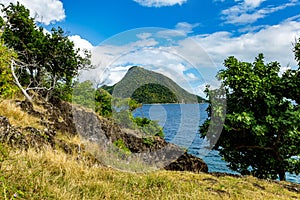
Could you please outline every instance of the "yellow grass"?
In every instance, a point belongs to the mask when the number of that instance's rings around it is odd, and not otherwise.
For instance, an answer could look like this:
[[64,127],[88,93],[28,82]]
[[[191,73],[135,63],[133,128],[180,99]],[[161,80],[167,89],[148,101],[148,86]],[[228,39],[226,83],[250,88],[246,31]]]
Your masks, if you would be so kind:
[[19,199],[299,199],[300,195],[289,191],[278,184],[250,177],[243,178],[223,177],[218,178],[208,174],[197,174],[186,172],[159,171],[148,173],[127,173],[108,168],[91,166],[90,167],[83,161],[77,161],[75,156],[67,155],[61,152],[48,149],[38,152],[32,149],[26,152],[24,151],[11,151],[9,157],[2,163],[1,170],[0,199],[9,199],[15,195]]
[[[91,164],[92,161],[88,159],[78,159],[78,155],[69,155],[61,151],[45,147],[44,150],[38,150],[30,149],[27,151],[14,149],[0,144],[0,199],[67,199],[119,199],[184,199],[295,199],[300,199],[300,193],[293,192],[289,191],[279,184],[257,179],[252,177],[236,178],[227,176],[218,178],[208,174],[197,174],[186,172],[174,172],[161,170],[147,173],[134,173],[122,172],[114,169]],[[24,112],[11,101],[5,100],[0,103],[0,116],[7,116],[13,126],[43,128],[39,123],[39,119],[29,115]],[[78,136],[70,136],[59,132],[56,137],[68,143],[75,144],[85,144]]]
[[0,116],[4,116],[7,117],[12,125],[20,127],[25,127],[29,126],[41,129],[44,127],[39,123],[40,119],[36,118],[21,110],[21,108],[16,105],[16,103],[11,100],[3,100],[1,101],[0,102]]

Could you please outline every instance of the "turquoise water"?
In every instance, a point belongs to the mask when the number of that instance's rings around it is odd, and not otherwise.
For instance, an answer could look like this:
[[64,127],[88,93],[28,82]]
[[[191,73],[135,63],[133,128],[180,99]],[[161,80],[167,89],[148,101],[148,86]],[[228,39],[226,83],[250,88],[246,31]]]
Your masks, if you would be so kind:
[[[203,159],[207,164],[210,172],[221,172],[237,174],[237,172],[231,170],[225,165],[227,164],[219,155],[218,151],[204,148],[205,142],[201,139],[198,131],[200,125],[204,122],[207,117],[206,109],[209,104],[151,104],[153,105],[146,104],[134,111],[133,115],[135,116],[146,117],[153,120],[157,120],[164,129],[165,137],[166,141],[173,143],[188,149],[188,152],[194,155]],[[292,174],[287,173],[287,179],[288,181],[300,183],[300,175],[297,176]]]

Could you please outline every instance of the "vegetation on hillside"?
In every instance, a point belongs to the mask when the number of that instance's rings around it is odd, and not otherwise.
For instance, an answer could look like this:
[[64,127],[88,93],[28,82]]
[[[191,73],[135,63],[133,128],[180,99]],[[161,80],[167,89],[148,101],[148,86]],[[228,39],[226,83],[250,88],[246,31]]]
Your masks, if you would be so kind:
[[147,104],[158,103],[178,103],[178,100],[176,96],[171,90],[166,87],[162,85],[151,83],[150,83],[142,86],[135,90],[131,97],[131,98],[135,100],[139,103]]
[[[210,90],[207,87],[207,93],[210,100],[209,117],[202,126],[200,131],[205,138],[209,126],[213,127],[220,126],[218,119],[225,119],[224,127],[217,143],[216,148],[220,147],[220,154],[228,162],[230,168],[243,174],[248,174],[261,178],[267,178],[285,180],[285,173],[288,172],[296,174],[300,174],[300,108],[299,104],[300,68],[296,70],[289,70],[280,75],[280,64],[276,62],[265,64],[263,55],[259,54],[254,63],[250,63],[238,61],[235,57],[230,57],[225,60],[225,69],[218,72],[218,77],[222,82],[221,88],[217,90]],[[226,93],[227,106],[226,113],[219,111],[225,108],[225,104],[215,104],[223,98]],[[300,57],[299,50],[300,38],[295,47],[296,58],[299,62]],[[215,135],[211,135],[208,139],[215,141]]]
[[11,98],[18,90],[17,86],[14,84],[10,66],[11,64],[11,60],[16,58],[17,56],[17,54],[6,46],[5,45],[2,38],[0,40],[0,96],[4,98]]
[[[183,103],[202,103],[206,100],[198,96],[192,94],[188,92],[179,86],[171,79],[161,74],[148,70],[142,68],[142,67],[135,66],[131,67],[121,81],[112,86],[103,86],[102,88],[113,94],[113,96],[121,98],[126,98],[133,97],[139,102],[147,102],[147,98],[150,97],[151,102],[156,101],[152,103],[172,103],[176,102]],[[166,95],[170,95],[169,97]]]
[[93,110],[101,116],[108,117],[112,116],[112,98],[110,94],[106,91],[105,90],[100,88],[98,89],[94,88],[92,82],[90,81],[86,81],[79,83],[75,83],[74,86],[72,96],[72,103],[80,105],[84,107],[89,108]]
[[134,118],[131,112],[142,105],[138,103],[133,99],[129,98],[122,99],[120,98],[114,98],[105,90],[101,88],[95,89],[90,81],[84,81],[86,82],[79,83],[75,85],[73,95],[73,103],[74,103],[93,110],[101,116],[108,117],[114,120],[120,126],[125,128],[136,129],[140,130],[147,136],[159,136],[163,139],[164,134],[162,129],[156,121],[150,120],[146,118],[142,118],[138,117]]
[[[17,2],[2,9],[3,15],[0,19],[2,33],[0,43],[0,117],[4,116],[10,121],[11,127],[2,126],[0,131],[6,129],[8,133],[14,129],[19,137],[0,142],[0,199],[90,199],[109,198],[140,199],[180,199],[184,198],[197,199],[223,198],[246,199],[260,198],[269,199],[281,199],[300,198],[299,185],[266,181],[250,177],[217,177],[207,174],[196,174],[184,172],[171,172],[161,171],[144,174],[134,174],[113,170],[89,159],[84,159],[81,150],[82,145],[79,137],[73,135],[65,129],[58,132],[51,132],[51,136],[44,133],[50,132],[49,126],[54,126],[54,122],[66,126],[65,118],[56,113],[54,109],[47,111],[48,116],[39,114],[45,112],[45,107],[35,104],[33,100],[43,97],[42,104],[51,107],[46,100],[57,97],[75,103],[94,110],[101,116],[112,118],[123,128],[135,128],[146,133],[142,139],[145,144],[151,145],[155,136],[163,137],[163,133],[157,122],[142,118],[133,118],[131,111],[141,105],[133,99],[129,99],[133,94],[139,97],[144,92],[149,95],[140,100],[143,104],[146,98],[154,94],[152,102],[169,101],[195,103],[202,99],[185,91],[167,77],[138,67],[131,68],[123,79],[113,87],[102,87],[114,94],[113,98],[106,90],[95,88],[90,81],[80,83],[76,81],[78,70],[90,68],[90,53],[85,50],[83,57],[61,28],[52,29],[51,33],[46,33],[34,23],[34,19],[30,17],[29,10]],[[221,154],[230,164],[231,168],[245,174],[264,178],[285,179],[284,172],[300,173],[300,116],[299,101],[300,69],[286,71],[282,76],[278,75],[280,65],[276,62],[264,65],[263,56],[259,55],[253,64],[239,61],[232,56],[225,60],[225,69],[219,72],[218,76],[221,80],[227,96],[227,113],[220,112],[219,107],[210,107],[209,118],[202,127],[201,132],[204,136],[208,127],[219,126],[210,119],[226,119],[225,125],[217,145],[220,149]],[[31,141],[37,146],[24,148],[13,146],[20,138],[24,141]],[[211,102],[218,98],[212,94],[220,94],[221,100],[224,96],[216,90],[207,89],[207,93]],[[123,140],[117,140],[112,144],[130,154]],[[294,49],[296,59],[300,64],[300,39]],[[51,139],[56,140],[52,145],[39,145],[38,139],[47,141]],[[16,99],[21,92],[31,103]],[[55,148],[60,141],[63,147]],[[30,108],[20,108],[23,103]],[[30,130],[37,134],[29,134]],[[31,105],[36,110],[30,110]]]

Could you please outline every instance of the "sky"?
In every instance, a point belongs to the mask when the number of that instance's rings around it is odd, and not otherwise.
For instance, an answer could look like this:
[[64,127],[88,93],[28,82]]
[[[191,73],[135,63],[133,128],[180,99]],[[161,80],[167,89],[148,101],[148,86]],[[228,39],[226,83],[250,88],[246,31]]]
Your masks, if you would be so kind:
[[[296,67],[292,49],[296,39],[300,37],[300,0],[101,0],[19,0],[23,4],[31,11],[31,15],[36,19],[37,23],[49,31],[54,27],[60,26],[67,32],[70,38],[78,48],[92,50],[92,61],[96,69],[88,72],[82,72],[82,80],[90,79],[99,84],[113,84],[120,80],[131,66],[138,65],[164,74],[172,79],[189,91],[203,96],[203,90],[206,84],[216,86],[220,83],[214,78],[218,70],[222,69],[224,60],[229,56],[234,56],[242,61],[253,62],[258,53],[264,53],[266,62],[277,61],[282,65],[281,71]],[[16,0],[0,0],[0,2],[6,5],[10,2],[16,3]]]

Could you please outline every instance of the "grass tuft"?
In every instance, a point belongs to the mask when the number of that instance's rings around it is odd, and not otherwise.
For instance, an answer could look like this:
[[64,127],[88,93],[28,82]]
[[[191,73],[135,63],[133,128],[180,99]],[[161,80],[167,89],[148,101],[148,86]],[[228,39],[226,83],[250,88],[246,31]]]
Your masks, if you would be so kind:
[[4,116],[7,117],[12,125],[15,126],[24,128],[29,126],[32,127],[39,129],[43,129],[43,126],[38,122],[41,120],[36,117],[34,117],[25,112],[21,110],[21,108],[17,106],[15,102],[12,100],[2,100],[4,101],[0,101],[0,116]]
[[69,155],[59,151],[54,151],[49,148],[47,148],[42,151],[37,152],[33,149],[26,151],[9,151],[9,157],[2,162],[0,178],[0,198],[7,199],[17,196],[17,199],[118,199],[122,196],[122,199],[295,199],[300,198],[300,194],[291,192],[284,188],[280,185],[251,177],[237,178],[227,176],[218,178],[208,174],[197,174],[186,172],[158,171],[149,173],[127,173],[108,168],[102,167],[89,166],[83,161],[78,161],[75,156]]

